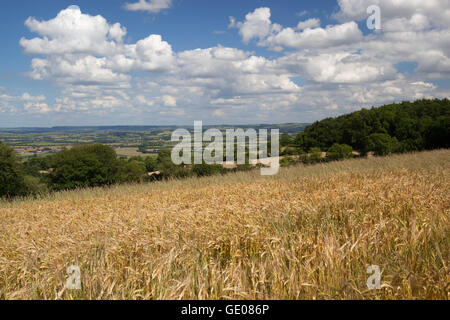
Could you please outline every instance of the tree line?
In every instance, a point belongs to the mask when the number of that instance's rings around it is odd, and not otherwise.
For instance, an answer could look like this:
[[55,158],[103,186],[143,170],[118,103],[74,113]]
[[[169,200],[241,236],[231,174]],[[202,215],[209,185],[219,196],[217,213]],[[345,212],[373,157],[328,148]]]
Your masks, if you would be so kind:
[[379,155],[394,153],[427,150],[442,148],[448,148],[450,144],[450,99],[433,99],[431,100],[420,100],[413,102],[405,102],[398,104],[391,104],[369,110],[365,109],[335,118],[330,118],[314,123],[296,136],[295,143],[300,152],[307,152],[312,148],[319,148],[324,151],[328,150],[334,144],[344,144],[363,154],[372,151]]
[[156,156],[137,156],[126,159],[118,157],[114,149],[108,146],[99,144],[76,146],[70,149],[65,149],[53,155],[41,157],[34,157],[22,162],[12,148],[0,142],[0,198],[11,198],[19,196],[38,195],[54,191],[69,190],[113,185],[127,183],[140,183],[166,179],[208,176],[218,174],[224,174],[231,171],[243,171],[253,169],[248,165],[240,165],[232,169],[227,169],[220,165],[209,165],[205,163],[197,165],[176,165],[171,161],[171,149],[161,149]]
[[[280,138],[281,165],[286,166],[299,163],[310,164],[325,161],[333,161],[350,158],[356,155],[363,156],[370,152],[378,155],[443,148],[448,148],[450,141],[450,101],[446,98],[387,105],[369,110],[365,109],[335,118],[324,119],[309,126],[295,137],[285,133]],[[77,146],[73,148],[63,150],[51,156],[31,158],[22,162],[12,148],[0,142],[0,197],[13,198],[11,197],[33,195],[54,191],[103,186],[124,183],[148,182],[156,180],[175,178],[198,177],[252,169],[250,165],[240,165],[233,169],[226,169],[220,165],[176,165],[171,161],[171,149],[160,149],[157,156],[139,156],[126,159],[119,158],[112,148],[101,144]]]

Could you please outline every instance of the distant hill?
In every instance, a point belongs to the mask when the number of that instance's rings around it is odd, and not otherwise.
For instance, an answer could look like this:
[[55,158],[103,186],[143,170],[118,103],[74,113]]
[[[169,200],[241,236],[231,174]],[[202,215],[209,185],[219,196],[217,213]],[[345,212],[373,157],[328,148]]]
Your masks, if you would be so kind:
[[[179,128],[193,129],[193,124],[191,125],[181,126],[100,126],[59,126],[42,128],[42,127],[5,128],[0,128],[0,132],[20,134],[35,133],[55,133],[59,132],[66,133],[87,133],[111,131],[117,132],[138,132],[147,131],[160,132],[173,131]],[[304,130],[310,123],[288,123],[286,124],[264,124],[242,125],[204,125],[203,129],[214,128],[222,129],[231,128],[241,128],[245,129],[249,128],[260,129],[280,129],[281,132],[285,133],[296,134],[299,132]]]

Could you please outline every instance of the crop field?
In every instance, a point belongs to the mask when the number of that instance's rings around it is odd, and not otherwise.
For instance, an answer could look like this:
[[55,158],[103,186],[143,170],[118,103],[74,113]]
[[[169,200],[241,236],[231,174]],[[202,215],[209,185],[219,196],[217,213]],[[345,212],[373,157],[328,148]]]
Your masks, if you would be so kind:
[[[0,203],[0,299],[448,299],[450,287],[449,259],[450,227],[450,150],[350,160],[315,165],[283,168],[277,176],[261,177],[258,170],[211,177],[56,193],[41,199],[26,199]],[[81,273],[81,290],[66,289],[67,267],[77,265]],[[369,289],[367,267],[378,264],[381,271],[381,288]]]
[[[174,126],[108,126],[104,127],[63,127],[41,128],[0,128],[0,140],[14,148],[22,158],[28,158],[37,155],[47,155],[52,154],[65,148],[70,148],[75,145],[96,144],[104,144],[115,148],[118,155],[126,157],[156,155],[160,149],[171,148],[175,143],[171,141],[171,135],[173,131],[182,127]],[[288,124],[266,125],[262,124],[251,126],[240,126],[244,128],[267,129],[278,129],[282,132],[294,135],[302,131],[309,124],[297,123]],[[217,128],[223,131],[234,128],[234,126],[228,126],[224,125]],[[193,131],[193,127],[187,126],[186,129]],[[213,126],[204,126],[205,130]]]

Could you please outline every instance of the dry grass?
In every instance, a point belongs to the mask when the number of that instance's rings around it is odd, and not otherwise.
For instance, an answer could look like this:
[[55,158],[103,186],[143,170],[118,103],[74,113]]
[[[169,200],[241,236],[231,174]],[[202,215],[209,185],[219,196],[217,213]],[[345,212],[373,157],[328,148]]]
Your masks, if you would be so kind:
[[[217,177],[61,193],[39,200],[26,200],[0,204],[0,299],[194,299],[449,299],[449,202],[450,150],[416,154],[348,161],[305,167],[284,168],[276,177],[260,177],[258,171]],[[64,290],[67,266],[79,264],[82,274],[82,290]],[[366,268],[374,263],[382,268],[382,289],[368,291]]]

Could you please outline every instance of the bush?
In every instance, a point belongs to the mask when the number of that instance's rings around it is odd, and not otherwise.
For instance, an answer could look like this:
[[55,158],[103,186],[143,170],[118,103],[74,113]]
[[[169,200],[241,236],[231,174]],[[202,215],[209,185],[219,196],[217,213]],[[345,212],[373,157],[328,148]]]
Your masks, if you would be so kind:
[[63,150],[54,155],[52,159],[52,166],[54,169],[48,176],[50,187],[54,190],[60,190],[110,185],[118,181],[120,177],[120,164],[114,149],[103,145],[86,145],[73,148],[70,150]]
[[5,145],[0,142],[0,197],[10,198],[17,196],[24,196],[28,194],[28,189],[25,181],[25,177],[23,167],[16,154],[14,150],[10,147]]
[[192,176],[193,174],[192,170],[188,169],[187,165],[175,165],[171,158],[171,149],[162,149],[158,151],[158,156],[156,159],[156,169],[161,172],[161,176],[165,179],[174,178],[186,178]]
[[36,177],[40,177],[41,176],[40,171],[45,171],[49,169],[50,167],[51,160],[51,156],[38,157],[36,156],[31,158],[24,162],[24,166],[25,174],[28,175]]
[[125,161],[121,160],[120,172],[118,182],[143,182],[147,175],[147,171],[144,162],[139,161],[137,160]]
[[375,133],[368,136],[367,147],[367,151],[373,151],[375,155],[387,155],[393,152],[396,152],[399,147],[399,144],[396,138],[392,138],[390,135],[381,133]]
[[282,133],[284,134],[281,134],[279,142],[280,147],[286,147],[290,146],[294,143],[294,139],[288,134],[286,133]]
[[294,147],[286,147],[281,151],[280,155],[283,156],[296,155],[298,154],[298,150]]
[[322,152],[320,148],[315,147],[310,149],[308,158],[309,162],[310,163],[314,163],[321,162],[322,160]]
[[144,161],[147,172],[152,172],[157,171],[157,168],[158,162],[156,157],[154,157],[148,156],[150,157],[146,157]]
[[333,161],[351,158],[353,155],[352,153],[353,151],[351,146],[345,144],[341,144],[335,143],[333,146],[328,149],[327,155],[327,159]]
[[305,152],[300,149],[299,150],[299,162],[300,162],[304,164],[312,164],[316,163],[321,162],[323,161],[321,148],[311,148],[308,153]]
[[204,163],[200,165],[194,165],[193,167],[193,171],[198,177],[209,176],[217,174],[222,174],[226,172],[226,170],[222,165],[216,164],[209,165],[205,163]]
[[280,164],[281,167],[286,167],[294,165],[298,163],[296,160],[291,157],[287,156],[281,159]]
[[47,193],[48,191],[47,186],[43,183],[41,181],[38,177],[26,175],[24,179],[27,190],[27,194],[32,196],[43,195]]

